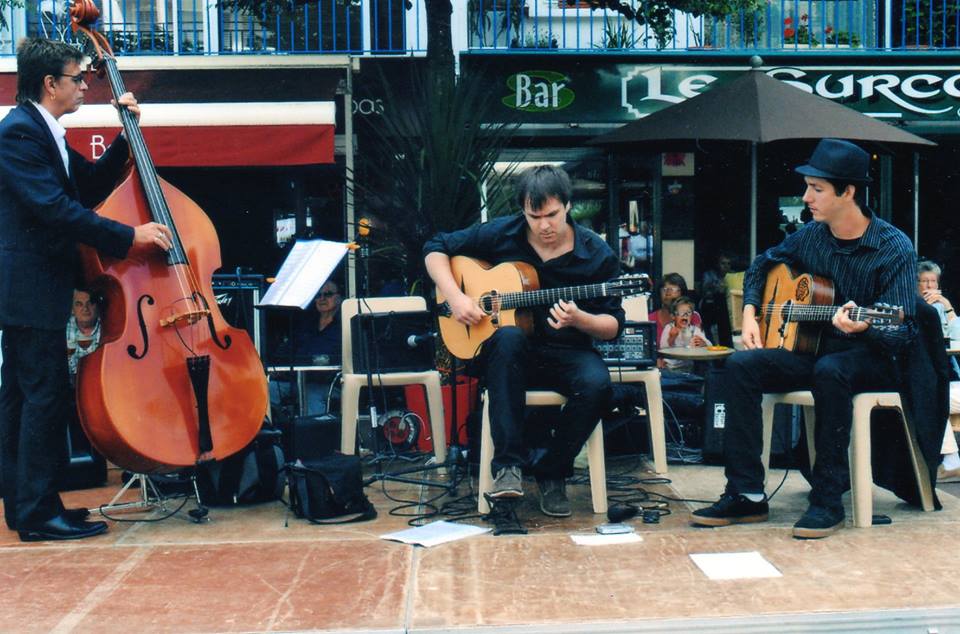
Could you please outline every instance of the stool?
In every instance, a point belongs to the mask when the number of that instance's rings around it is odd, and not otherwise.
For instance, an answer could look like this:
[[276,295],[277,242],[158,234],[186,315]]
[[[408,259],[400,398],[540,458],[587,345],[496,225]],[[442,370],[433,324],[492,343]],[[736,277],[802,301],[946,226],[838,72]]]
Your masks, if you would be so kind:
[[[593,508],[595,513],[601,514],[607,512],[607,497],[602,422],[599,422],[587,441],[588,459]],[[482,514],[490,513],[490,507],[484,495],[493,489],[492,461],[494,450],[490,429],[488,392],[484,391],[480,457],[480,470],[478,492],[478,511]],[[556,391],[526,391],[526,405],[531,406],[563,406],[567,399]]]

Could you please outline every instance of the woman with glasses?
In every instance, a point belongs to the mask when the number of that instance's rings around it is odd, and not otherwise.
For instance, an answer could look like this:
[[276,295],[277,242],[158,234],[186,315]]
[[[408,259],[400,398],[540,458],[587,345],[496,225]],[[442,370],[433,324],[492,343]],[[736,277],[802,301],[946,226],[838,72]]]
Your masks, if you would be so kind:
[[[685,297],[689,294],[687,284],[682,275],[673,272],[665,275],[659,285],[660,308],[649,313],[648,320],[657,322],[657,340],[659,341],[662,336],[664,328],[674,320],[671,308],[674,302],[681,297]],[[702,327],[702,317],[698,312],[694,311],[691,317],[691,324],[698,327]]]
[[[940,317],[945,336],[952,341],[960,340],[960,319],[956,319],[956,314],[951,302],[943,295],[940,289],[941,268],[935,263],[928,260],[922,260],[917,264],[918,276],[918,290],[926,302],[936,308]],[[942,461],[938,467],[937,482],[942,483],[960,482],[960,454],[951,424],[948,419],[941,449]],[[951,356],[950,409],[951,414],[960,413],[960,370],[955,357]]]
[[[342,300],[338,283],[330,278],[320,289],[313,301],[313,309],[295,328],[291,339],[283,342],[277,349],[274,360],[281,365],[288,364],[292,357],[294,365],[311,366],[339,366],[342,358],[340,307]],[[329,412],[328,397],[331,391],[332,379],[335,372],[313,372],[307,372],[304,396],[307,415],[319,415]],[[282,375],[274,375],[270,381],[271,403],[275,406],[293,403],[289,378]]]

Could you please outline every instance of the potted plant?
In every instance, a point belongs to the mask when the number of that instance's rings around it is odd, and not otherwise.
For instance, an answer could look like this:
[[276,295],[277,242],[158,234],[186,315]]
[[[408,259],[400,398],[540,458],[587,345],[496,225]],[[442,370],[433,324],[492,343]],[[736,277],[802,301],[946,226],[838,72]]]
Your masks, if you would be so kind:
[[861,44],[860,37],[855,33],[844,30],[835,30],[828,24],[824,31],[825,37],[825,45],[840,47],[845,47],[858,48]]
[[816,37],[809,28],[809,15],[805,13],[799,16],[799,19],[795,25],[793,16],[785,17],[783,21],[784,26],[783,31],[783,45],[803,45],[813,47],[817,46],[819,42]]

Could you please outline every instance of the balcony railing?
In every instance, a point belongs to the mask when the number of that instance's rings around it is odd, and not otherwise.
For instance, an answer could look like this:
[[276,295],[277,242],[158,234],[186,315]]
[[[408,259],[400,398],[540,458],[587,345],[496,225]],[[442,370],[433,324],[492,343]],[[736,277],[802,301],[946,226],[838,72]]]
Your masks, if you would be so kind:
[[[426,51],[426,33],[423,0],[310,0],[299,2],[293,14],[272,16],[264,12],[256,15],[222,6],[215,0],[102,0],[99,28],[106,36],[118,54],[294,54],[404,54]],[[25,35],[38,35],[71,41],[67,0],[26,0],[24,9],[6,9],[8,28],[0,32],[0,55],[14,55],[15,42]]]
[[[454,0],[453,48],[495,52],[552,51],[635,53],[697,49],[777,51],[795,51],[853,49],[960,49],[960,0],[805,0],[767,0],[760,11],[736,14],[720,19],[674,12],[673,29],[658,41],[651,29],[610,10],[590,9],[588,2],[563,0]],[[296,13],[277,16],[231,9],[213,0],[103,0],[100,26],[118,53],[129,55],[251,54],[408,54],[425,52],[427,43],[424,0],[298,0]],[[16,40],[25,35],[38,35],[67,40],[72,38],[67,17],[68,0],[25,0],[25,7],[3,9],[9,27],[0,31],[0,55],[13,55]]]
[[[736,13],[723,19],[673,12],[673,33],[659,42],[649,27],[628,19],[616,11],[589,8],[589,3],[564,0],[469,0],[468,46],[475,50],[566,50],[610,52],[698,49],[781,51],[848,49],[960,49],[960,2],[956,0],[861,0],[767,0],[760,11]],[[639,0],[626,0],[636,8]]]

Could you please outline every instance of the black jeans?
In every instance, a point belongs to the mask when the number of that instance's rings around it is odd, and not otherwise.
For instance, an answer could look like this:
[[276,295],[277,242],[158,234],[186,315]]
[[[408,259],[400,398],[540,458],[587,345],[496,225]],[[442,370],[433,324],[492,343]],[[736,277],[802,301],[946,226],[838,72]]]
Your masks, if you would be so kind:
[[524,466],[528,461],[522,438],[525,407],[525,393],[527,389],[546,389],[558,392],[568,399],[555,426],[556,432],[548,441],[545,453],[529,465],[538,479],[556,479],[572,476],[574,459],[609,405],[612,395],[612,386],[606,365],[598,354],[590,349],[561,348],[534,345],[518,327],[503,327],[484,343],[481,361],[490,402],[491,434],[494,446],[493,473],[507,466]]
[[66,458],[66,432],[68,424],[67,399],[69,388],[65,335],[63,330],[48,330],[24,327],[4,327],[2,334],[2,383],[0,387],[0,460],[5,518],[10,527],[22,527],[43,522],[61,513],[64,508],[56,488],[58,471]]
[[737,352],[727,359],[723,393],[726,397],[726,428],[724,432],[724,452],[728,493],[762,493],[763,489],[761,394],[810,389],[814,395],[816,421],[814,443],[816,458],[811,477],[810,504],[842,510],[841,496],[849,487],[848,449],[852,422],[852,399],[855,394],[867,391],[895,390],[895,369],[892,360],[860,342],[825,337],[820,356],[804,355],[778,349],[760,349]]

